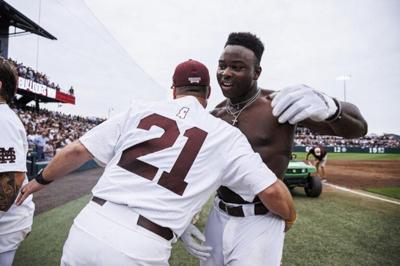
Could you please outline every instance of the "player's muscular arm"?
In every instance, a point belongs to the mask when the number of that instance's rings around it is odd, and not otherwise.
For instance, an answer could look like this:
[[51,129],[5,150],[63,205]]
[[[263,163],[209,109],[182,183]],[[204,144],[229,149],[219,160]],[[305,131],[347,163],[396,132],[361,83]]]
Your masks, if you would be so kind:
[[258,194],[259,197],[263,203],[268,209],[270,211],[279,216],[286,221],[291,220],[295,220],[296,214],[294,205],[292,197],[285,184],[281,180],[277,180],[276,182]]
[[0,211],[6,212],[12,205],[14,202],[18,194],[20,188],[22,184],[25,177],[25,173],[21,172],[2,172],[4,173],[0,173]]
[[53,180],[65,175],[78,168],[84,163],[89,160],[93,158],[93,157],[83,144],[78,140],[71,143],[64,148],[59,151],[53,159],[43,171],[43,175],[47,181]]
[[268,95],[272,100],[271,104],[273,109],[272,114],[278,118],[279,123],[289,123],[293,125],[298,123],[315,131],[321,134],[341,136],[347,138],[354,138],[364,136],[367,132],[367,124],[357,107],[351,103],[341,102],[331,97],[320,91],[303,84],[282,88],[280,91]]
[[368,127],[367,123],[361,114],[358,108],[351,103],[341,102],[342,108],[342,113],[341,118],[329,123],[330,122],[316,122],[310,119],[305,120],[302,122],[300,124],[320,134],[327,135],[333,135],[340,136],[346,138],[357,138],[363,136],[367,133]]
[[[47,181],[52,181],[56,179],[69,173],[78,168],[84,163],[89,160],[93,158],[93,157],[83,144],[78,140],[67,145],[65,148],[61,149],[43,171],[42,174],[43,178]],[[46,186],[39,184],[34,178],[26,185],[21,189],[21,194],[17,199],[16,204],[19,205],[31,194],[44,188]]]
[[291,158],[292,151],[295,126],[288,124],[279,124],[276,119],[271,116],[268,122],[269,127],[263,130],[268,131],[268,140],[262,145],[252,145],[255,151],[259,153],[266,164],[274,173],[279,179],[283,179],[285,173],[289,162]]

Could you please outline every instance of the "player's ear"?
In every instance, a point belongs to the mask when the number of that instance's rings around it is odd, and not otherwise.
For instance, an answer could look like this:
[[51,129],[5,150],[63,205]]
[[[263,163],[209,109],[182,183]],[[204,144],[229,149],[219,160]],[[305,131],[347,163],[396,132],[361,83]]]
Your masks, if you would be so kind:
[[173,99],[176,99],[176,87],[175,86],[171,86],[171,88],[173,91]]
[[258,80],[259,77],[262,71],[262,67],[260,65],[256,65],[258,66],[255,66],[255,71],[254,80]]

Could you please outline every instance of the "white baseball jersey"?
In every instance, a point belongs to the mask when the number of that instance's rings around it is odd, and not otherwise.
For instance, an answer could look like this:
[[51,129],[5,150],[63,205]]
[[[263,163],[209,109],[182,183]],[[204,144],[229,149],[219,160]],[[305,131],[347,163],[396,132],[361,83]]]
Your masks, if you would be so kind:
[[[28,146],[25,129],[22,123],[16,114],[5,104],[0,104],[0,130],[1,134],[0,143],[0,172],[26,172],[26,159]],[[7,212],[0,212],[0,253],[10,250],[16,249],[27,233],[20,234],[21,231],[29,231],[32,224],[34,209],[34,204],[32,201],[32,196],[29,196],[20,207],[13,204]],[[27,178],[25,176],[24,185],[28,182]]]
[[110,119],[96,127],[79,139],[95,158],[106,165],[104,173],[93,190],[94,196],[119,204],[127,205],[143,216],[164,227],[170,227],[179,237],[189,223],[193,215],[200,210],[211,194],[221,185],[227,186],[247,200],[251,201],[255,195],[276,181],[276,177],[265,165],[258,154],[254,153],[249,143],[239,130],[208,113],[195,97],[188,96],[165,102],[141,103],[137,102],[126,112]]

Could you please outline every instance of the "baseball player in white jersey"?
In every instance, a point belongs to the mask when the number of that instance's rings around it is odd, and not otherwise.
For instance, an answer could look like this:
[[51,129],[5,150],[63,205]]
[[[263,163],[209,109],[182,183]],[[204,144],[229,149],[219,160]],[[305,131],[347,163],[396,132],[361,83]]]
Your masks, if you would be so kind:
[[[134,102],[129,110],[106,121],[60,151],[43,172],[22,189],[23,194],[17,199],[17,203],[22,202],[25,196],[42,188],[50,181],[74,169],[92,157],[106,166],[105,170],[99,181],[93,189],[93,198],[75,219],[63,250],[61,265],[168,265],[172,245],[190,223],[191,219],[201,208],[218,186],[223,184],[229,186],[244,198],[250,200],[257,194],[271,211],[287,219],[295,215],[292,199],[287,190],[251,148],[245,137],[235,128],[209,114],[204,108],[210,92],[208,69],[196,60],[189,60],[177,66],[173,78],[174,100],[161,102]],[[283,232],[284,222],[280,220]]]
[[1,58],[0,61],[0,130],[1,134],[0,141],[0,266],[11,266],[17,249],[26,236],[31,230],[34,209],[34,205],[31,195],[21,206],[17,207],[14,203],[22,183],[27,183],[26,172],[26,159],[28,146],[25,129],[21,121],[18,117],[10,108],[7,103],[11,101],[16,92],[17,76],[15,71],[9,63]]

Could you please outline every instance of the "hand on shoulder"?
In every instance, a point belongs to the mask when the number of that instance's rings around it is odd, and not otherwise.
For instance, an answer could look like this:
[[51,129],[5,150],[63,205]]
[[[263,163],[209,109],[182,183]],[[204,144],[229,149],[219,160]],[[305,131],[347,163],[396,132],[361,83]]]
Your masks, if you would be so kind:
[[288,122],[291,124],[296,124],[306,119],[311,119],[314,121],[319,122],[324,121],[336,115],[339,108],[340,110],[340,105],[338,101],[319,91],[302,84],[301,85],[297,85],[286,87],[279,91],[270,94],[270,98],[272,98],[271,106],[273,107],[272,114],[278,118],[279,123],[284,123]]

